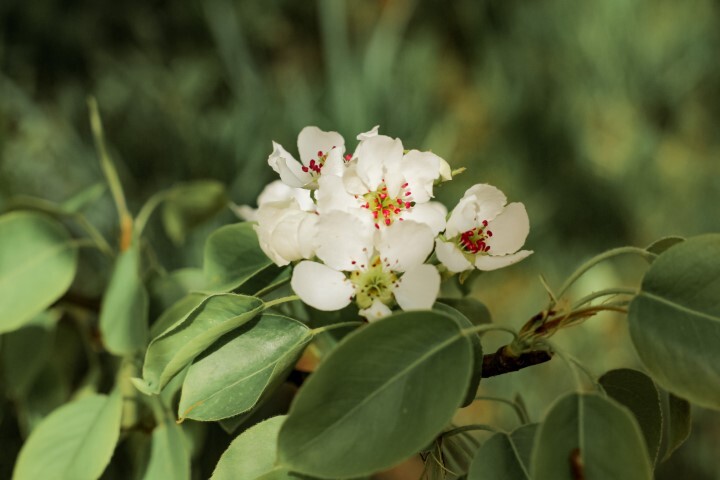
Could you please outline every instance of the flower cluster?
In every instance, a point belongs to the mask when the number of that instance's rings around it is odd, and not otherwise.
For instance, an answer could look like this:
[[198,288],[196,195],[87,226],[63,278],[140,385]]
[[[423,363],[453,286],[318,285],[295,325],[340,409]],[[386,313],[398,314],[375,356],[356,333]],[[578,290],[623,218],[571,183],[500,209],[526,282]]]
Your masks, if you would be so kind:
[[[258,210],[243,212],[246,219],[257,221],[256,229],[261,248],[279,266],[295,263],[291,283],[293,290],[306,304],[321,310],[338,310],[355,301],[362,315],[370,321],[388,315],[396,305],[405,310],[431,308],[438,296],[441,278],[439,270],[455,273],[470,269],[493,270],[516,262],[528,256],[530,251],[519,251],[529,231],[528,216],[522,203],[506,204],[506,197],[497,188],[483,184],[471,187],[450,214],[442,204],[433,200],[435,186],[452,178],[448,162],[431,152],[404,149],[401,140],[378,134],[378,127],[357,136],[359,143],[353,153],[346,153],[344,138],[335,132],[325,132],[315,127],[305,127],[298,136],[299,161],[275,141],[268,162],[281,178],[268,185],[258,198]],[[428,262],[434,250],[437,262]]]

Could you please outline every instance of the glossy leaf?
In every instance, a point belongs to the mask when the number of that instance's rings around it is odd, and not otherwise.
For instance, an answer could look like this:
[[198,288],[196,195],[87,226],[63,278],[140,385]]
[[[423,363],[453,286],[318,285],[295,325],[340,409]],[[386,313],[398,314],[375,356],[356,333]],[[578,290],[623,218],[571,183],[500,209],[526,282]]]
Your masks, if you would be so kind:
[[475,298],[469,297],[464,297],[462,298],[444,298],[438,299],[438,302],[452,307],[467,317],[474,325],[487,324],[492,322],[491,314],[487,306]]
[[178,417],[204,421],[218,420],[234,416],[247,411],[255,406],[263,393],[283,381],[312,337],[310,329],[298,321],[279,315],[265,314],[234,332],[192,364],[184,381],[179,407]]
[[651,480],[652,469],[643,437],[636,420],[629,410],[610,399],[594,394],[579,394],[573,393],[563,397],[554,404],[536,435],[533,449],[531,478],[535,480],[574,480],[579,478]]
[[464,398],[472,372],[472,345],[454,319],[440,312],[421,311],[400,313],[361,328],[344,338],[300,389],[279,436],[279,463],[291,470],[322,478],[343,478],[365,475],[390,467],[422,449],[447,425]]
[[230,291],[238,288],[255,276],[269,269],[278,274],[279,270],[263,252],[260,248],[256,233],[251,223],[239,223],[222,227],[210,235],[205,246],[204,257],[204,269],[208,287],[215,291]]
[[117,257],[115,268],[104,296],[100,312],[100,329],[104,344],[110,352],[120,356],[133,354],[146,346],[148,334],[148,295],[140,275],[140,256],[138,246],[135,244]]
[[291,476],[285,468],[275,466],[277,451],[277,444],[278,432],[286,418],[285,416],[277,416],[256,425],[247,430],[237,437],[233,441],[221,457],[210,480],[234,480],[239,479],[248,480],[271,479],[293,479],[298,477]]
[[642,361],[653,378],[660,386],[692,402],[709,408],[720,409],[720,233],[691,238],[668,249],[655,260],[643,279],[641,290],[632,302],[629,309],[630,332],[633,343]]
[[480,448],[473,459],[468,474],[468,480],[530,480],[530,461],[534,438],[538,428],[538,424],[529,424],[518,428],[510,434],[502,433],[493,434]]
[[599,382],[609,396],[629,409],[635,417],[645,438],[646,443],[651,461],[656,462],[662,437],[662,415],[659,392],[656,386],[648,376],[638,371],[629,369],[618,369],[609,371],[600,378]]
[[69,234],[60,223],[43,215],[29,212],[13,212],[0,217],[0,333],[14,330],[27,323],[58,299],[69,287],[74,278],[77,266],[77,251]]
[[256,316],[264,306],[262,301],[254,297],[231,294],[218,294],[206,298],[197,306],[152,341],[147,350],[143,367],[143,377],[149,392],[158,393],[171,378],[219,338],[230,331],[241,326]]
[[[471,341],[473,350],[473,367],[471,379],[466,395],[461,406],[464,407],[470,405],[475,399],[479,385],[482,379],[483,355],[484,355],[481,342],[480,335],[473,334],[468,337]],[[438,302],[432,308],[447,314],[459,322],[460,326],[463,328],[473,327],[473,323],[469,320],[467,316],[455,308],[444,303]]]
[[20,452],[13,476],[15,480],[32,480],[50,478],[60,480],[89,480],[99,478],[109,462],[119,437],[122,400],[118,391],[109,396],[94,394],[65,405],[53,412],[34,430]]
[[163,480],[167,479],[180,480],[190,480],[190,455],[180,426],[173,421],[169,420],[156,426],[152,433],[151,450],[149,463],[143,478],[145,480]]
[[178,300],[162,313],[158,319],[152,325],[150,329],[150,334],[151,338],[156,338],[170,329],[180,324],[193,311],[211,296],[207,294],[194,292],[187,295]]
[[170,239],[177,244],[182,243],[190,230],[218,213],[225,208],[228,202],[223,184],[219,182],[210,180],[202,180],[178,185],[169,190],[163,204],[162,219],[164,227]]
[[686,238],[675,236],[667,236],[669,237],[664,237],[654,242],[647,247],[646,246],[646,250],[657,255],[661,254],[671,247],[679,243],[683,242]]
[[687,400],[678,397],[672,394],[668,394],[668,398],[665,435],[666,437],[666,446],[663,461],[667,460],[687,439],[691,432],[692,425],[691,406]]

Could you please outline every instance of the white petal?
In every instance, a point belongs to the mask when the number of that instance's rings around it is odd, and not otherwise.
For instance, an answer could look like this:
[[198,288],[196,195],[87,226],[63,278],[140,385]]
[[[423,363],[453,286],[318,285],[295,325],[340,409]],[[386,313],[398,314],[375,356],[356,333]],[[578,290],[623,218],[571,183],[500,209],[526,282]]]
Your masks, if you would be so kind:
[[363,195],[369,192],[370,190],[358,175],[357,170],[357,163],[352,161],[346,168],[342,177],[345,188],[348,193],[356,195]]
[[432,251],[434,235],[428,226],[414,221],[398,221],[381,231],[377,248],[383,262],[388,269],[399,272],[403,272],[423,264]]
[[356,154],[358,158],[357,163],[357,173],[363,182],[368,186],[370,191],[375,191],[382,181],[385,175],[386,168],[397,169],[395,165],[399,164],[403,154],[403,149],[402,142],[398,139],[393,139],[386,136],[378,135],[367,139],[359,145]]
[[392,312],[390,308],[379,300],[375,299],[372,304],[369,308],[360,310],[359,314],[364,317],[369,321],[374,321],[390,315]]
[[313,182],[313,178],[311,174],[302,170],[302,165],[294,159],[288,159],[282,157],[278,158],[276,163],[279,174],[282,181],[291,187],[300,188],[307,186]]
[[308,214],[301,222],[299,226],[297,239],[298,243],[298,248],[301,258],[308,259],[314,257],[317,246],[317,226],[319,218],[318,215],[312,214]]
[[301,131],[298,137],[298,150],[302,163],[307,166],[312,158],[318,160],[318,152],[321,151],[325,154],[335,147],[340,153],[341,158],[345,150],[344,139],[338,132],[326,132],[314,126],[307,126]]
[[281,266],[288,265],[290,262],[286,259],[280,256],[271,245],[270,241],[272,230],[263,225],[258,224],[253,227],[257,234],[260,248],[276,265]]
[[529,221],[527,213],[522,203],[511,203],[505,207],[503,211],[489,223],[487,230],[491,231],[493,235],[486,240],[486,244],[490,246],[490,255],[503,255],[515,252],[523,246],[529,232]]
[[367,139],[378,135],[379,125],[376,125],[369,131],[360,134],[356,137],[358,141],[362,141],[367,140]]
[[311,190],[304,188],[294,188],[293,191],[293,196],[297,204],[300,209],[309,212],[314,212],[317,210],[316,205],[311,195]]
[[344,150],[336,148],[331,150],[330,150],[328,154],[324,164],[321,170],[321,175],[333,175],[341,177],[343,175],[345,168],[345,162],[343,158]]
[[326,264],[332,268],[338,270],[349,271],[359,269],[363,265],[367,265],[369,257],[373,252],[373,238],[375,229],[369,216],[335,211],[319,215],[317,230],[317,244],[316,255]]
[[454,242],[446,242],[439,239],[436,242],[436,247],[435,252],[439,261],[451,272],[455,273],[467,270],[472,269],[473,265],[469,262],[465,256]]
[[323,311],[330,311],[342,309],[350,303],[354,294],[354,289],[351,282],[343,274],[317,262],[303,261],[294,267],[291,283],[291,287],[304,303]]
[[408,187],[412,193],[412,197],[416,202],[421,203],[426,202],[433,197],[433,183],[440,175],[441,158],[431,152],[421,152],[417,150],[412,150],[404,155],[401,163],[404,176],[409,185]]
[[434,265],[424,264],[418,266],[413,269],[408,271],[400,278],[398,287],[396,287],[393,293],[398,304],[403,310],[420,309],[430,309],[435,302],[439,292],[441,277]]
[[239,218],[244,221],[255,221],[257,218],[257,210],[247,205],[236,205],[231,203],[230,206],[233,212]]
[[448,181],[452,180],[452,171],[450,166],[448,162],[441,158],[440,157],[441,162],[439,170],[440,176],[440,178],[444,181]]
[[290,159],[294,160],[294,157],[288,152],[278,143],[273,141],[272,143],[273,147],[273,151],[268,158],[268,163],[275,172],[280,173],[277,163],[278,159],[281,158]]
[[402,214],[403,219],[425,224],[428,225],[435,234],[439,233],[446,229],[446,222],[447,210],[445,206],[438,202],[429,202],[425,203],[417,204],[408,211]]
[[451,212],[446,225],[446,231],[445,236],[448,238],[452,238],[477,226],[476,213],[477,209],[473,197],[469,198],[462,198]]
[[500,256],[486,255],[477,255],[475,259],[475,267],[480,270],[487,271],[495,270],[519,262],[534,252],[531,251],[523,250],[512,254]]
[[294,197],[296,189],[289,186],[280,180],[275,180],[264,187],[264,188],[258,197],[257,202],[258,206],[271,202],[284,201],[290,200]]
[[347,192],[345,184],[341,177],[333,175],[322,175],[318,181],[319,188],[316,193],[318,213],[323,214],[333,211],[352,212],[359,211],[361,203],[355,196]]
[[503,207],[506,203],[507,199],[503,192],[491,185],[487,184],[478,184],[469,188],[465,193],[463,198],[473,198],[477,206],[477,211],[476,213],[478,221],[486,220],[490,221],[501,212]]

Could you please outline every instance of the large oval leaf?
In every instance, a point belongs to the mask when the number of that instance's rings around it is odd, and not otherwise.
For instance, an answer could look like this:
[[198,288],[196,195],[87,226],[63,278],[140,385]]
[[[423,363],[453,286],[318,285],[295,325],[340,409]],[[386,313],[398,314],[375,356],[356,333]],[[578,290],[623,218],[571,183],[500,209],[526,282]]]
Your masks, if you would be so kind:
[[242,413],[254,407],[264,392],[283,381],[312,337],[310,329],[298,321],[280,315],[266,314],[248,323],[194,362],[190,368],[184,382],[179,407],[179,418],[188,418],[204,421],[220,420]]
[[77,252],[70,236],[61,224],[41,214],[26,212],[13,212],[0,217],[0,333],[15,330],[31,320],[55,301],[68,289],[75,275],[77,264]]
[[206,298],[195,308],[153,340],[148,347],[143,368],[143,377],[147,388],[139,388],[152,393],[159,393],[169,380],[203,351],[225,334],[251,320],[261,311],[264,305],[260,299],[243,295],[227,294],[217,294]]
[[277,416],[256,425],[236,437],[221,457],[210,480],[255,480],[268,478],[281,479],[293,479],[298,477],[289,475],[288,471],[275,465],[277,453],[277,444],[278,432],[286,418],[285,416]]
[[190,480],[190,455],[180,426],[172,421],[166,421],[156,426],[153,431],[149,464],[142,480],[163,480],[167,479],[178,480]]
[[[210,235],[205,246],[204,257],[204,269],[208,287],[215,291],[228,291],[237,289],[255,276],[269,270],[272,277],[277,275],[280,271],[260,248],[258,239],[252,223],[239,223],[222,227]],[[246,293],[255,293],[245,289]]]
[[104,343],[109,351],[119,356],[132,354],[145,347],[148,335],[148,295],[140,276],[140,256],[137,244],[133,244],[129,249],[119,255],[108,287],[103,298],[100,314],[100,329]]
[[662,415],[659,391],[650,378],[641,372],[630,369],[619,369],[609,371],[600,378],[599,382],[609,396],[629,409],[635,417],[645,438],[651,461],[655,462],[658,455],[662,434]]
[[651,480],[652,472],[645,443],[636,420],[628,410],[610,399],[594,394],[570,394],[557,401],[551,409],[535,437],[532,459],[532,479],[537,480],[574,480],[578,478],[605,479]]
[[14,472],[13,479],[18,480],[54,479],[63,480],[90,480],[99,478],[109,462],[119,437],[122,400],[118,391],[109,396],[94,394],[63,406],[52,413],[34,430],[21,450]]
[[472,367],[472,345],[455,320],[441,313],[427,311],[401,313],[371,324],[345,337],[303,386],[290,409],[289,416],[279,435],[279,462],[291,470],[323,478],[343,478],[366,475],[390,467],[422,449],[447,425],[462,401],[470,379]]
[[534,437],[538,428],[538,424],[529,424],[518,428],[510,434],[502,433],[496,433],[487,440],[477,452],[470,466],[468,474],[468,480],[530,480],[530,460]]
[[695,403],[709,408],[720,409],[720,233],[691,238],[670,248],[656,259],[644,277],[641,290],[632,302],[629,310],[630,332],[633,343],[642,361],[657,383],[668,390]]

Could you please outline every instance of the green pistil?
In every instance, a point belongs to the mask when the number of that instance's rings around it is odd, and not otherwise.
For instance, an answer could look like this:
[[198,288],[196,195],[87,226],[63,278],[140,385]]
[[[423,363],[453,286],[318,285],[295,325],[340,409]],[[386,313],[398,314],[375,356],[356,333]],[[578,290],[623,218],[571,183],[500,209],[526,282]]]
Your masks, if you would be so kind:
[[386,305],[390,305],[393,301],[393,289],[397,284],[398,278],[393,272],[384,270],[380,259],[377,255],[372,260],[367,270],[361,271],[353,271],[350,275],[350,280],[355,287],[356,295],[356,301],[359,308],[363,309],[370,308],[374,300],[378,299]]
[[412,199],[412,195],[408,188],[408,183],[404,183],[401,187],[397,197],[391,197],[388,193],[388,188],[383,181],[376,191],[365,194],[363,197],[366,203],[362,207],[368,209],[372,214],[375,222],[375,226],[378,230],[381,224],[389,226],[396,220],[403,221],[402,213],[410,210],[416,204]]

